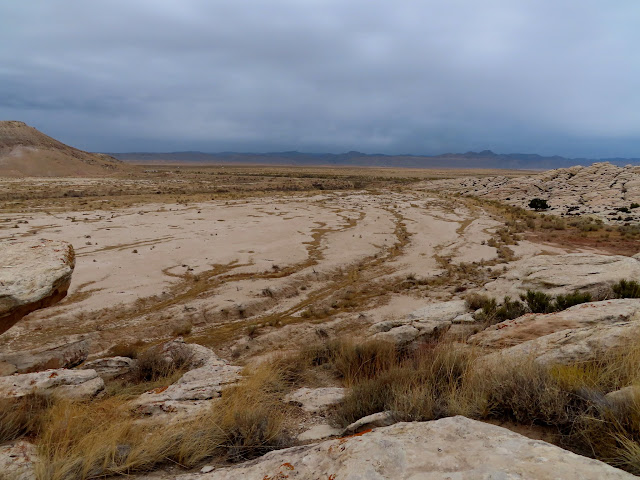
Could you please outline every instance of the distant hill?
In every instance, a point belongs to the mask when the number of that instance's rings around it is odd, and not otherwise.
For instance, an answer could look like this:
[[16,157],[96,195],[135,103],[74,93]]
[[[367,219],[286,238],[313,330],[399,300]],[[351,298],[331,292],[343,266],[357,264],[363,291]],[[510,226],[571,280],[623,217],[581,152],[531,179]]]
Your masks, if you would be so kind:
[[66,145],[19,121],[0,121],[0,176],[20,177],[27,176],[47,177],[52,176],[100,176],[131,168],[119,160],[107,155],[82,151]]
[[231,152],[213,153],[191,152],[153,153],[112,153],[111,155],[125,162],[147,164],[161,163],[184,164],[249,164],[319,166],[360,166],[422,168],[462,168],[513,169],[539,169],[543,170],[567,167],[575,165],[588,165],[605,160],[615,165],[640,164],[640,158],[628,159],[620,158],[600,159],[567,158],[559,156],[542,156],[535,154],[497,154],[489,150],[479,152],[449,153],[433,156],[368,154],[355,151],[340,154],[289,152],[259,153],[245,153]]

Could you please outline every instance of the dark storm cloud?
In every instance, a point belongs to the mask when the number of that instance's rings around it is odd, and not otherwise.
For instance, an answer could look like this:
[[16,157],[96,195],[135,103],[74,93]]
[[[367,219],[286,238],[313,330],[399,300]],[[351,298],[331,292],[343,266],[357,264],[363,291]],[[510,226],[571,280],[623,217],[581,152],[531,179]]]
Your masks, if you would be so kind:
[[185,1],[150,0],[97,2],[33,0],[0,3],[0,118],[23,120],[58,138],[82,148],[105,151],[158,150],[291,150],[340,151],[354,149],[372,152],[429,153],[483,149],[595,156],[640,155],[640,59],[636,51],[640,41],[640,4],[635,0],[605,2],[589,0],[502,0],[398,1],[359,0]]

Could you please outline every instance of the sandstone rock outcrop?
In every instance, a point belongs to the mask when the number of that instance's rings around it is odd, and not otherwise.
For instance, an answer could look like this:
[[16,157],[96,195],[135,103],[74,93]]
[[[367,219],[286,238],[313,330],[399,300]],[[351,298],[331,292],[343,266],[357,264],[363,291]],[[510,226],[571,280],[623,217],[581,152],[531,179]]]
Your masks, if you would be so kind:
[[46,240],[36,241],[9,241],[4,243],[0,249],[0,334],[6,331],[27,314],[31,312],[51,305],[59,301],[66,296],[71,281],[71,277],[75,264],[75,254],[72,246],[65,242]]
[[303,410],[310,413],[317,413],[325,409],[330,406],[340,402],[345,397],[345,389],[336,387],[310,388],[303,387],[293,392],[285,397],[285,401],[300,405]]
[[594,480],[618,480],[635,478],[634,476],[598,461],[582,457],[542,441],[532,440],[506,429],[461,417],[452,417],[431,422],[415,423],[400,423],[350,437],[272,452],[258,459],[235,467],[221,468],[206,474],[191,474],[173,477],[182,480],[280,479],[299,480],[335,479],[346,480],[366,479],[377,480],[440,479],[475,480],[479,479]]
[[565,365],[596,360],[605,353],[615,351],[615,349],[627,345],[632,339],[637,339],[640,334],[640,322],[632,321],[592,327],[564,330],[524,342],[514,346],[497,351],[481,358],[479,365],[486,366],[492,362],[511,362],[518,359],[530,359],[538,363],[546,365]]
[[36,446],[24,440],[17,440],[8,444],[0,446],[0,478],[10,480],[36,480],[35,465],[38,459],[37,450]]
[[117,356],[113,357],[103,358],[88,362],[82,365],[81,369],[90,369],[95,370],[100,377],[104,380],[111,379],[127,373],[130,371],[134,363],[133,359],[126,357]]
[[389,426],[397,423],[396,419],[392,411],[381,411],[361,418],[346,427],[343,432],[343,435],[350,435],[359,433],[366,430],[370,430],[374,428]]
[[527,314],[512,320],[503,321],[484,330],[468,338],[469,343],[487,348],[503,348],[510,347],[560,331],[601,325],[640,320],[640,299],[616,299],[610,300],[580,304],[563,311],[546,314]]
[[170,359],[171,352],[183,352],[179,355],[187,355],[192,367],[197,367],[187,372],[173,384],[165,388],[153,390],[145,393],[132,402],[133,409],[138,413],[146,415],[169,413],[192,413],[208,406],[211,400],[219,397],[223,388],[239,380],[242,367],[230,365],[227,361],[220,358],[211,350],[196,344],[187,344],[180,340],[169,342],[163,346],[163,351]]
[[88,356],[89,352],[90,341],[84,336],[80,335],[73,335],[60,339],[53,343],[48,344],[37,350],[16,352],[2,355],[0,355],[0,363],[6,370],[5,374],[18,373],[28,373],[40,371],[48,369],[71,368],[76,366],[85,361]]
[[544,291],[551,294],[564,294],[577,290],[596,291],[608,287],[622,279],[629,279],[640,278],[640,262],[637,258],[615,255],[579,254],[549,255],[540,255],[515,262],[509,271],[494,281],[485,286],[486,293],[500,300],[506,295],[516,298],[527,289]]
[[409,314],[405,320],[399,320],[385,321],[373,324],[370,328],[371,339],[387,341],[400,345],[407,344],[419,339],[439,337],[448,330],[455,319],[469,311],[464,300],[454,300],[452,301],[436,303],[428,305]]
[[[577,166],[552,170],[534,175],[525,175],[513,178],[503,176],[489,177],[466,177],[426,182],[427,188],[441,191],[447,190],[469,195],[499,200],[525,209],[532,198],[542,198],[548,200],[551,208],[547,213],[558,214],[568,214],[595,215],[608,222],[615,222],[621,213],[614,208],[629,207],[631,203],[640,203],[640,167],[636,166],[619,167],[606,162],[599,162],[589,166]],[[622,222],[629,216],[636,222],[640,213],[636,209],[622,215]]]
[[0,397],[20,397],[31,393],[54,394],[61,397],[74,399],[91,398],[104,389],[104,382],[97,374],[95,370],[79,370],[56,369],[26,374],[17,374],[0,378]]

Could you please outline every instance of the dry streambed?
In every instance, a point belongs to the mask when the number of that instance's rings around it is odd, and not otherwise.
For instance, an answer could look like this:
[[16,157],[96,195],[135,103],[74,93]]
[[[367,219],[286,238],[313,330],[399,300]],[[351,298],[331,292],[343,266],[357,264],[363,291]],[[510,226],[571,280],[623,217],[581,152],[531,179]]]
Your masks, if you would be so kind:
[[442,264],[492,260],[497,250],[485,244],[499,223],[482,215],[481,211],[421,193],[378,193],[335,193],[288,199],[258,199],[190,204],[149,204],[136,208],[50,214],[3,215],[20,227],[1,231],[2,239],[27,239],[44,237],[69,241],[76,249],[76,267],[68,297],[55,307],[31,315],[1,338],[4,352],[38,348],[67,335],[85,334],[91,337],[92,354],[105,350],[117,343],[153,342],[169,338],[179,331],[206,345],[228,348],[240,338],[245,344],[261,334],[273,333],[274,328],[291,323],[315,323],[326,320],[344,320],[345,325],[379,321],[406,314],[426,302],[424,295],[446,298],[451,295],[446,288],[414,291],[411,281],[441,275],[447,268]]

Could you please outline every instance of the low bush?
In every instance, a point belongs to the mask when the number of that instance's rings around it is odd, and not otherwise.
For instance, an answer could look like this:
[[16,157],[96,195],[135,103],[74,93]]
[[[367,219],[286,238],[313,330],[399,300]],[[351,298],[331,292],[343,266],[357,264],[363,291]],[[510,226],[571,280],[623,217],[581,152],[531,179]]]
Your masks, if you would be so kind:
[[[523,303],[517,300],[511,300],[508,296],[504,298],[502,303],[498,304],[496,300],[492,298],[488,298],[482,302],[482,312],[479,316],[475,315],[477,320],[489,325],[516,318],[528,312]],[[473,300],[474,303],[479,304],[476,300]]]
[[558,311],[564,310],[576,305],[593,301],[591,293],[587,292],[574,292],[564,295],[560,295],[556,296],[555,303],[555,309]]
[[549,208],[550,208],[548,204],[547,200],[542,199],[538,198],[534,198],[528,204],[531,209],[535,209],[536,211],[545,210]]
[[468,295],[465,299],[466,306],[471,310],[483,309],[492,302],[492,299],[485,295],[483,295],[476,293]]
[[521,295],[521,299],[525,301],[530,311],[534,313],[548,313],[554,311],[553,298],[549,295],[543,292],[537,291],[527,290],[526,294]]
[[612,290],[616,297],[617,298],[640,298],[640,285],[637,281],[631,280],[625,280],[623,279],[618,282],[612,286]]
[[575,292],[564,295],[561,294],[554,297],[543,292],[537,291],[527,290],[526,294],[521,295],[521,299],[526,303],[529,310],[534,313],[548,313],[565,310],[573,306],[592,301],[592,295],[588,292]]

